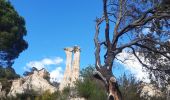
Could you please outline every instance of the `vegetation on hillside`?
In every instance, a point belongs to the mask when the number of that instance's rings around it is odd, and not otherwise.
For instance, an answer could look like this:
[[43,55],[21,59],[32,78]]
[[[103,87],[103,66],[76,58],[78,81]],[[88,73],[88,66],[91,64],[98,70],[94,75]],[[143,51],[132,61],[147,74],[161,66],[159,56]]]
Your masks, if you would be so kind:
[[[98,80],[96,80],[93,76],[94,67],[90,65],[90,66],[87,67],[81,70],[80,79],[75,82],[75,88],[65,87],[63,91],[57,91],[51,94],[49,90],[46,91],[42,94],[38,94],[38,92],[31,90],[23,94],[17,94],[17,97],[15,98],[8,98],[6,99],[19,100],[57,100],[67,100],[71,98],[72,97],[82,97],[86,99],[87,100],[107,100],[107,92],[105,91],[105,87],[103,83]],[[137,81],[135,77],[132,75],[127,75],[125,74],[118,78],[118,79],[120,91],[121,91],[123,99],[126,100],[147,100],[144,98],[140,97],[140,95],[139,86],[141,82]],[[152,100],[165,100],[165,97],[159,97],[159,98],[155,96],[150,98]]]
[[[87,99],[88,100],[106,100],[107,98],[107,96],[104,85],[103,83],[95,79],[93,76],[94,67],[93,66],[89,66],[87,67],[81,71],[81,75],[82,79],[81,81],[80,79],[76,85],[79,96],[81,96]],[[122,94],[122,98],[125,100],[145,100],[145,98],[140,97],[140,92],[139,87],[141,83],[141,81],[139,81],[132,75],[126,75],[125,73],[120,77],[118,78],[119,86],[119,88]],[[162,97],[155,97],[157,96],[151,97],[151,100],[165,100],[166,97],[164,97],[165,95]]]
[[0,68],[0,81],[2,85],[2,90],[7,92],[7,94],[10,90],[12,84],[12,80],[21,77],[17,74],[16,74],[15,70],[11,67],[9,67],[3,68],[1,65]]

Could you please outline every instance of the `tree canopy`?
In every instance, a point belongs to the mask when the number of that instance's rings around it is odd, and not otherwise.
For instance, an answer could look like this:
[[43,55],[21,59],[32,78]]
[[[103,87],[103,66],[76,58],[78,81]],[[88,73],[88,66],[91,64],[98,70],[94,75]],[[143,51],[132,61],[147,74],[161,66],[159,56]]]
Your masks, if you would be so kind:
[[5,66],[11,66],[13,64],[13,60],[18,57],[21,52],[26,49],[27,49],[28,45],[26,41],[24,39],[25,34],[26,36],[27,30],[26,32],[25,22],[24,18],[20,16],[14,8],[9,1],[5,0],[0,0],[0,65]]
[[[111,91],[113,92],[111,93],[115,100],[121,100],[121,98],[117,91],[118,91],[116,78],[114,76],[112,72],[113,64],[119,54],[125,52],[132,55],[136,57],[136,59],[140,62],[144,69],[151,73],[150,74],[151,78],[155,80],[155,81],[168,83],[170,74],[170,35],[170,0],[103,0],[103,12],[102,16],[96,19],[96,32],[94,37],[95,47],[96,45],[95,54],[95,64],[97,71],[94,73],[96,77],[101,77],[100,79],[105,83],[107,87],[115,87],[115,89],[108,88],[108,92]],[[101,63],[100,53],[102,45],[106,48],[106,52],[104,56],[104,64]],[[102,30],[104,27],[104,42],[101,34],[102,34]],[[112,84],[108,83],[111,82]]]

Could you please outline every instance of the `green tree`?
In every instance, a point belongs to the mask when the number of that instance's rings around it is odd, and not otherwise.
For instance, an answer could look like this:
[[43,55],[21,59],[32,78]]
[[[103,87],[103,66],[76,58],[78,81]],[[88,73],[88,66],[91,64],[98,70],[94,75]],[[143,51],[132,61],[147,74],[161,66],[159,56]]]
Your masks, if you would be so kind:
[[13,64],[15,57],[16,59],[23,50],[27,49],[28,45],[26,41],[24,39],[25,34],[26,36],[27,30],[26,32],[25,22],[24,18],[20,16],[8,0],[0,0],[0,65],[3,66],[11,66]]
[[[121,94],[119,90],[116,78],[112,72],[112,68],[115,67],[113,63],[115,62],[117,58],[120,53],[125,52],[132,55],[142,64],[145,69],[151,73],[152,77],[157,79],[159,83],[160,82],[167,81],[170,76],[170,43],[169,41],[170,37],[169,33],[170,33],[170,0],[102,0],[103,4],[103,11],[101,17],[97,18],[96,19],[94,42],[96,47],[95,52],[95,66],[97,71],[94,73],[96,78],[100,78],[105,85],[108,93],[113,95],[109,96],[115,100],[121,100]],[[99,51],[103,51],[103,46],[105,47],[104,62],[105,64],[101,63],[101,57],[102,53]],[[102,38],[103,34],[105,36]]]
[[15,70],[11,67],[8,67],[4,68],[0,66],[0,78],[1,80],[4,79],[11,80],[21,77],[17,74],[16,74]]

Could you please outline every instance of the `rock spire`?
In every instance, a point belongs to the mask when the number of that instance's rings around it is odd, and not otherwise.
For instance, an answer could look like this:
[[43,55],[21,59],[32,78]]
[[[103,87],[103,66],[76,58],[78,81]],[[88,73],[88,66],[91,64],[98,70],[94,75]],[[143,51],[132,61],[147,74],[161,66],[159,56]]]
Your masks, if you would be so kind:
[[[76,46],[72,47],[64,48],[66,55],[66,66],[63,79],[60,84],[59,89],[62,90],[63,90],[64,87],[69,86],[74,87],[74,83],[79,77],[80,61],[80,47]],[[73,57],[73,61],[72,59]]]

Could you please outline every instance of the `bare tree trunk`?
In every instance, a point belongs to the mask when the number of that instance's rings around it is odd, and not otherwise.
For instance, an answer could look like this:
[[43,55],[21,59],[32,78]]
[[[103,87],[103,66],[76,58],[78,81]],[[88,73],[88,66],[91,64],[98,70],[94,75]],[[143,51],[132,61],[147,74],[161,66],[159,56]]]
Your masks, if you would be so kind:
[[[95,52],[96,64],[95,62],[96,70],[94,73],[94,76],[98,79],[99,79],[104,82],[108,95],[108,99],[111,100],[122,100],[121,92],[119,90],[116,78],[115,77],[112,73],[112,68],[113,62],[115,58],[115,56],[114,55],[118,53],[118,51],[114,51],[116,47],[116,44],[118,43],[114,43],[114,45],[110,42],[109,31],[109,21],[107,11],[107,0],[103,0],[103,10],[104,16],[101,18],[96,19],[96,31],[94,40],[96,48]],[[106,41],[101,43],[100,43],[98,38],[99,32],[99,25],[104,21],[106,22],[105,33],[105,37]],[[105,59],[105,64],[103,66],[101,65],[100,56],[100,46],[104,44],[106,46],[107,50],[107,51],[104,57]],[[116,32],[115,34],[117,34]]]

